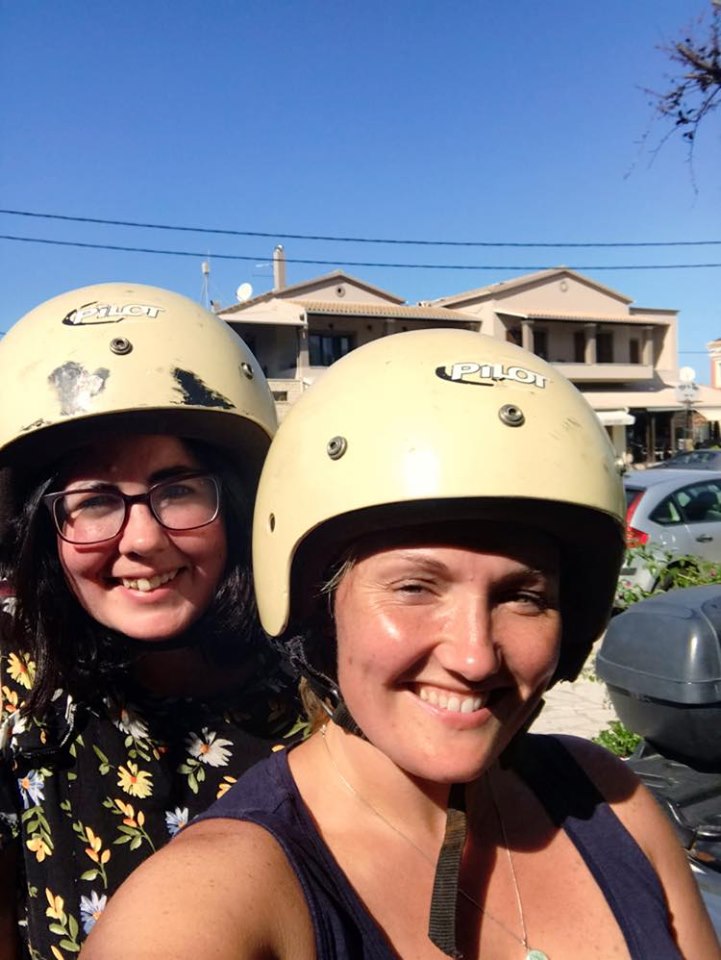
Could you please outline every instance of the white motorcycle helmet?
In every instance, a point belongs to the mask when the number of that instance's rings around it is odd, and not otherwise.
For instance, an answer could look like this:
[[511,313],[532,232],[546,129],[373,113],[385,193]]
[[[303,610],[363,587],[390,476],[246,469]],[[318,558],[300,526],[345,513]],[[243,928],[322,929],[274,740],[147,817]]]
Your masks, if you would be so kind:
[[528,524],[551,534],[560,545],[563,640],[555,680],[575,678],[608,620],[623,552],[625,503],[616,454],[601,423],[580,392],[551,365],[515,345],[469,331],[433,329],[392,335],[366,344],[338,361],[301,397],[280,427],[263,468],[257,496],[253,534],[254,574],[261,622],[271,638],[300,632],[324,575],[349,544],[365,534],[429,521],[488,519]]
[[4,510],[10,515],[31,480],[66,453],[103,435],[124,432],[170,434],[204,441],[219,448],[233,462],[252,491],[277,423],[272,395],[259,364],[243,341],[218,317],[186,297],[155,287],[129,283],[105,283],[70,291],[41,304],[15,323],[0,342],[0,469],[2,476]]

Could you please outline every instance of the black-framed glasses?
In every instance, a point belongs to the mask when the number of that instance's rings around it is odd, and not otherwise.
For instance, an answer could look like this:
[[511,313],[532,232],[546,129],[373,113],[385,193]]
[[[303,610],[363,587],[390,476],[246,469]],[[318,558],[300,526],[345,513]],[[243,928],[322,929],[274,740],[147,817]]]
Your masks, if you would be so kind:
[[94,544],[115,539],[124,527],[129,509],[133,504],[141,503],[147,506],[158,523],[166,529],[173,531],[187,531],[208,525],[216,519],[220,510],[220,480],[215,474],[197,472],[178,476],[154,484],[144,494],[126,495],[113,486],[99,486],[66,490],[47,494],[43,498],[52,516],[57,532],[62,539],[73,544]]

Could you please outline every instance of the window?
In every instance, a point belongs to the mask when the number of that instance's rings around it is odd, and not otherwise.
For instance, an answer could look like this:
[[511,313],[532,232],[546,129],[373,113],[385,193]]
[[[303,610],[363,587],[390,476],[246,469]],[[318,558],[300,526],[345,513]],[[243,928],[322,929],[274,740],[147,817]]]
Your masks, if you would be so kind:
[[579,363],[585,363],[585,344],[586,342],[585,331],[581,330],[576,330],[573,335],[574,362]]
[[310,333],[309,339],[309,358],[311,366],[328,366],[348,353],[354,348],[354,336],[349,334]]
[[673,497],[671,496],[665,499],[650,513],[649,518],[653,521],[661,525],[667,525],[676,524],[681,522],[681,516]]
[[629,342],[629,362],[633,364],[640,364],[640,342],[636,339],[631,339]]
[[613,352],[613,336],[611,332],[597,332],[596,343],[597,363],[611,363],[614,361]]
[[721,522],[721,508],[719,502],[719,492],[721,488],[718,483],[708,481],[684,488],[677,493],[677,498],[687,523],[704,522]]
[[533,352],[541,358],[547,360],[548,358],[548,332],[545,330],[535,329],[533,334],[534,348]]

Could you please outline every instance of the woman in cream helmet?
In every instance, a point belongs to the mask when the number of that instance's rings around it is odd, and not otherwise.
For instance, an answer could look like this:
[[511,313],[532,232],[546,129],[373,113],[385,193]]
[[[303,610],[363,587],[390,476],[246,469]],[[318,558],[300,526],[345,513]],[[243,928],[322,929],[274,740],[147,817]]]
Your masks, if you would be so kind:
[[276,436],[262,474],[254,520],[254,566],[260,614],[266,632],[288,647],[323,708],[324,718],[307,742],[250,770],[207,814],[129,880],[88,942],[87,958],[190,958],[198,948],[218,958],[495,958],[499,960],[718,958],[718,947],[679,846],[654,802],[622,764],[589,742],[527,734],[548,685],[576,675],[608,617],[623,549],[623,495],[613,450],[597,418],[578,392],[548,364],[514,346],[465,331],[403,333],[362,347],[334,365],[293,409]]
[[115,888],[142,861],[224,791],[254,761],[266,755],[292,726],[295,710],[287,676],[261,638],[252,592],[250,564],[250,521],[259,472],[276,425],[272,395],[253,355],[224,322],[185,297],[153,287],[113,282],[75,290],[42,304],[15,324],[0,343],[0,466],[4,527],[1,533],[6,580],[0,639],[0,688],[3,716],[0,764],[0,870],[3,955],[61,959],[75,954]]

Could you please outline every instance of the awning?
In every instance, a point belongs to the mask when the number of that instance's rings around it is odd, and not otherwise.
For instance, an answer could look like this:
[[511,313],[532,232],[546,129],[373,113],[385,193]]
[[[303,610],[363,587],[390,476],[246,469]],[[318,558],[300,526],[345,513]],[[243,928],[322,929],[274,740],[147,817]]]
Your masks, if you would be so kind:
[[707,421],[721,421],[721,407],[698,408],[694,407],[694,412],[701,414]]
[[275,300],[252,306],[245,310],[225,314],[221,311],[218,315],[231,324],[236,325],[246,324],[251,325],[278,326],[295,326],[302,327],[307,326],[307,319],[305,311],[302,307],[293,303],[280,300]]
[[635,424],[635,417],[631,415],[625,410],[618,409],[616,410],[596,410],[595,413],[604,426],[629,426]]

